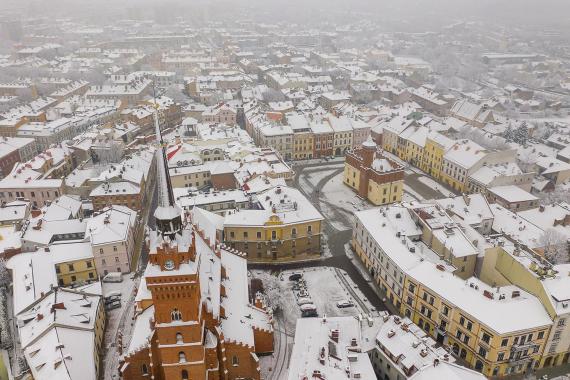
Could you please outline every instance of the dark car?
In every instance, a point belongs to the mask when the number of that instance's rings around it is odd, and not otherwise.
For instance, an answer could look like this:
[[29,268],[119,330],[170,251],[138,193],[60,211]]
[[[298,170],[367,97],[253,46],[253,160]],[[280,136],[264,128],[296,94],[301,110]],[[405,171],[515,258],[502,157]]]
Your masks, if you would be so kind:
[[294,273],[290,275],[289,278],[290,281],[297,281],[301,279],[302,278],[302,274],[300,273]]
[[121,307],[121,302],[120,300],[116,300],[105,304],[105,310],[109,311],[115,309],[116,309]]
[[303,318],[312,317],[318,317],[318,314],[316,310],[309,310],[305,311],[302,311],[302,316]]
[[340,301],[336,303],[337,308],[346,308],[353,307],[354,305],[354,303],[350,301],[346,300],[342,300],[344,301]]

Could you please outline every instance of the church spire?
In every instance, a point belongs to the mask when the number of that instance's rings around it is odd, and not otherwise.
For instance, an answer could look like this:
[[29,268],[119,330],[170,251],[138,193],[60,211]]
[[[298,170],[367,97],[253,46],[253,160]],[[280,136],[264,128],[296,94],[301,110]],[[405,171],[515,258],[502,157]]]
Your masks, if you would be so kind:
[[182,211],[175,201],[170,177],[168,168],[168,164],[166,152],[166,145],[164,143],[160,129],[158,114],[158,108],[155,104],[154,119],[157,147],[155,154],[157,174],[158,206],[154,213],[158,230],[162,235],[172,238],[181,230],[182,224]]

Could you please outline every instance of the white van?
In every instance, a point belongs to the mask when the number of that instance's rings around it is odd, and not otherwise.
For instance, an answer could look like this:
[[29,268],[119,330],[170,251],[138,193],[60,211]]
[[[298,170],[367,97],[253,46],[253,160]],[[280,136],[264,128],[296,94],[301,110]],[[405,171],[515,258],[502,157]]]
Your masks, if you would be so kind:
[[104,282],[108,282],[119,283],[123,281],[121,272],[111,272],[109,273],[103,277],[102,281]]

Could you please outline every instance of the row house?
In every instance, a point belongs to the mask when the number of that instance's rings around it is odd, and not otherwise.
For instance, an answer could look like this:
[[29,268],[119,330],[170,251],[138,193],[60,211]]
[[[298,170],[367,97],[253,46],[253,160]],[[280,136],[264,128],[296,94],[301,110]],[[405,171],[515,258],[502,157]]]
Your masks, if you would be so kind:
[[[457,268],[445,261],[421,254],[416,241],[423,240],[423,231],[403,208],[392,207],[361,211],[356,214],[352,243],[357,255],[362,258],[367,269],[391,303],[402,316],[409,319],[438,343],[448,347],[455,357],[459,358],[470,367],[486,376],[501,376],[524,373],[530,369],[540,368],[552,325],[552,321],[542,304],[534,295],[515,285],[508,284],[503,280],[500,288],[488,285],[474,276],[466,278],[456,275]],[[487,249],[491,252],[503,249],[499,246]]]

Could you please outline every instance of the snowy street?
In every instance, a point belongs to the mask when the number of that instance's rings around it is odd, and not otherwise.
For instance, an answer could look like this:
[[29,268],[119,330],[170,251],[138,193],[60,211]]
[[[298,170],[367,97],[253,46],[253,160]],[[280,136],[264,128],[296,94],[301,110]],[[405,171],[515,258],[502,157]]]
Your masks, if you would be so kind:
[[103,345],[104,349],[103,366],[104,380],[118,379],[119,360],[121,355],[122,350],[118,346],[120,343],[124,349],[128,345],[133,326],[134,300],[140,278],[133,278],[128,274],[123,276],[123,282],[119,283],[103,283],[103,294],[106,295],[118,291],[121,295],[121,307],[117,309],[106,311],[106,327]]

